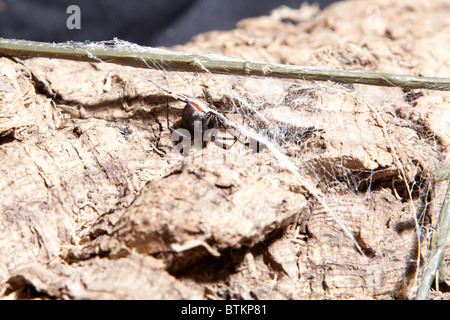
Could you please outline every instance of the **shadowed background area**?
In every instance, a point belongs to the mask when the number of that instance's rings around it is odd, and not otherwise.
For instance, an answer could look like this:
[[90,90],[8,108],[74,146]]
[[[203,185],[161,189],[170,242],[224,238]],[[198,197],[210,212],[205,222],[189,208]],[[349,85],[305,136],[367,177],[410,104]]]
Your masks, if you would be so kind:
[[[288,6],[292,8],[299,8],[303,1],[299,0],[183,0],[153,0],[149,1],[135,0],[122,1],[118,0],[72,0],[68,1],[54,0],[0,0],[0,37],[24,39],[29,40],[62,42],[70,40],[79,41],[91,40],[92,41],[109,40],[115,37],[142,45],[159,46],[168,46],[185,43],[197,34],[213,30],[224,30],[233,29],[237,22],[246,17],[254,17],[268,14],[272,10],[282,5]],[[69,5],[78,5],[81,11],[81,29],[69,30],[65,24],[70,15],[66,12]],[[322,8],[335,1],[329,0],[316,1]]]

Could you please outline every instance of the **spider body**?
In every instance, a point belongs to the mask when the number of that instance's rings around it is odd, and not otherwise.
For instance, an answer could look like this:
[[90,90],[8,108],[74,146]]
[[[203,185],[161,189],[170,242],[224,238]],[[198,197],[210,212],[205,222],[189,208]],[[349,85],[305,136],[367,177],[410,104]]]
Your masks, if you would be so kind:
[[[243,144],[245,144],[225,123],[220,117],[221,116],[211,111],[205,112],[199,105],[195,103],[187,102],[182,112],[182,125],[190,134],[190,138],[180,132],[170,127],[168,117],[168,108],[167,111],[167,123],[168,127],[171,131],[176,133],[181,136],[192,139],[199,133],[204,140],[209,140],[211,136],[216,136],[216,135],[220,125],[229,133],[233,136],[232,140],[238,141]],[[208,129],[212,129],[213,131],[209,133],[209,138],[205,137],[204,134]],[[221,139],[225,140],[228,138],[223,138]]]
[[194,137],[194,131],[205,133],[204,132],[208,129],[214,126],[217,122],[217,121],[212,113],[203,111],[203,109],[197,104],[187,103],[183,110],[182,115],[182,124],[185,129],[188,130],[192,137]]

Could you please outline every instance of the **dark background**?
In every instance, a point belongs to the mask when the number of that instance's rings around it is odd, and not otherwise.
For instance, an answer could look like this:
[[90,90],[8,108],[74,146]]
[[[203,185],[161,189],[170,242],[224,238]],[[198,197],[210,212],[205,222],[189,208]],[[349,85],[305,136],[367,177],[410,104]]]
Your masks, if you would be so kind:
[[[253,17],[267,14],[282,4],[296,9],[300,7],[302,0],[0,0],[0,37],[42,41],[64,42],[70,40],[79,41],[92,40],[90,41],[110,40],[115,37],[142,45],[157,46],[168,46],[178,44],[183,44],[191,39],[193,35],[212,30],[226,30],[233,29],[238,21],[246,17]],[[66,22],[70,15],[66,12],[68,5],[78,5],[81,10],[81,30],[68,30]],[[330,0],[315,1],[323,8],[334,1]]]

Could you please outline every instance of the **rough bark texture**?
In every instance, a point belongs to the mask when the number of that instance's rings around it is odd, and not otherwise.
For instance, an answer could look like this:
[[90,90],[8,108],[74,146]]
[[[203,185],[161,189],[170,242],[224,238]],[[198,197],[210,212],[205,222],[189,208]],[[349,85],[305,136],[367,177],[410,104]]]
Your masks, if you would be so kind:
[[[319,83],[292,82],[143,70],[100,63],[95,64],[35,58],[23,61],[0,56],[0,296],[9,298],[128,299],[335,299],[355,298],[382,299],[412,297],[421,274],[416,262],[425,260],[427,252],[427,234],[435,225],[444,185],[429,183],[427,172],[445,163],[450,151],[450,94],[442,92],[425,91],[404,93],[401,89]],[[321,12],[314,6],[304,6],[299,10],[280,8],[269,16],[243,20],[235,30],[203,34],[175,50],[220,54],[243,59],[368,71],[448,77],[450,73],[450,7],[445,0],[428,3],[385,0],[374,6],[365,1],[342,1]],[[362,249],[362,255],[326,208],[265,149],[256,154],[238,143],[226,151],[211,143],[190,155],[192,161],[186,164],[170,152],[175,147],[166,124],[166,98],[172,106],[169,117],[172,124],[179,124],[183,104],[153,85],[146,78],[202,99],[205,91],[220,109],[232,109],[230,95],[224,88],[231,88],[259,108],[258,127],[273,123],[285,128],[285,139],[279,142],[284,152],[325,195],[329,207],[339,216]],[[448,297],[448,284],[443,283],[434,298]],[[420,223],[423,235],[418,240],[415,230],[415,215]]]

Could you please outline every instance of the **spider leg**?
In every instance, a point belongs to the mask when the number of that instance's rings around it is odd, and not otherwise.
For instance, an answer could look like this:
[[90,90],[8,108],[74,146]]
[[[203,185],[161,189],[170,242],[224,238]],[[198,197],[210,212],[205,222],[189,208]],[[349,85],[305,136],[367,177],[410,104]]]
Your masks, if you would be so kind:
[[169,129],[173,129],[170,127],[169,120],[169,106],[168,99],[166,96],[166,114],[167,126]]
[[179,136],[176,138],[183,137],[185,139],[192,140],[191,137],[189,137],[177,130],[173,128],[169,127],[169,130],[173,133],[175,133]]
[[[217,121],[215,121],[215,119],[214,115],[210,113],[206,113],[202,121],[202,134],[206,136],[204,136],[205,140],[210,140],[211,136],[217,137],[217,129],[218,129],[217,125]],[[213,130],[208,130],[213,123],[214,125],[215,126],[211,129]]]
[[233,144],[237,141],[244,145],[246,145],[246,143],[240,139],[240,137],[232,130],[218,117],[216,117],[218,123],[219,122],[225,129],[225,130],[233,136],[233,138],[235,141]]
[[[217,116],[213,113],[210,112],[206,113],[203,119],[203,126],[202,124],[203,132],[204,136],[203,137],[204,141],[210,141],[214,142],[215,145],[224,149],[228,149],[232,146],[227,146],[225,143],[220,141],[219,138],[222,140],[227,140],[227,138],[225,137],[219,137],[219,135],[218,134],[221,122],[218,121]],[[235,140],[234,137],[233,140]]]
[[213,141],[215,145],[223,149],[227,150],[233,146],[236,141],[234,138],[232,138],[234,141],[232,145],[228,145],[224,142],[230,138],[226,137],[219,137],[218,133],[219,131],[219,123],[220,122],[216,121],[214,123],[214,128],[211,129],[209,133],[208,140],[212,141],[212,137],[214,137],[214,141]]
[[202,131],[205,132],[209,127],[212,122],[214,122],[214,127],[216,127],[216,121],[213,120],[215,120],[214,115],[210,113],[206,113],[203,119],[202,124]]

